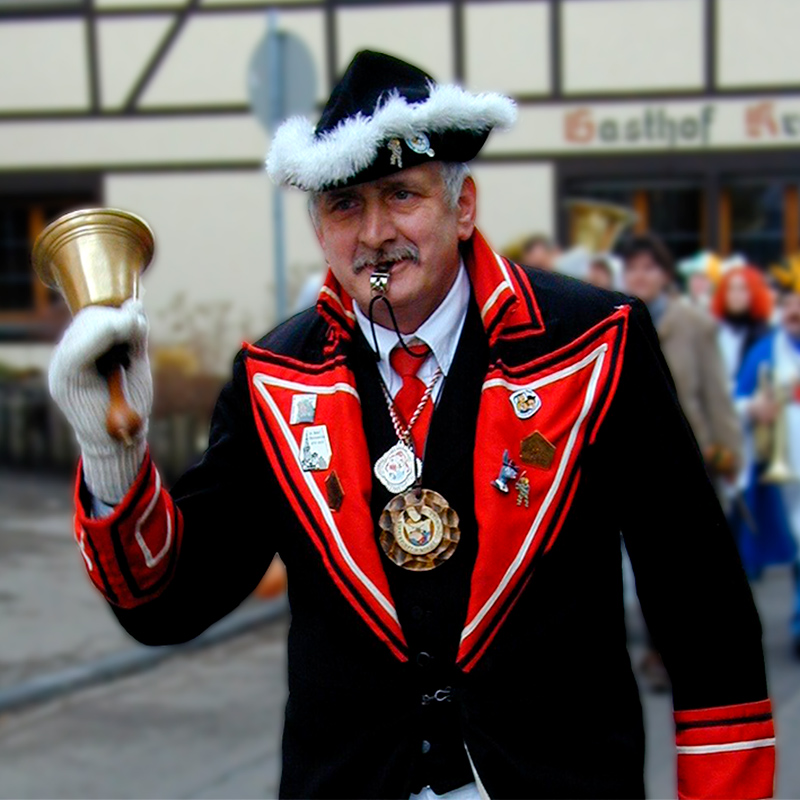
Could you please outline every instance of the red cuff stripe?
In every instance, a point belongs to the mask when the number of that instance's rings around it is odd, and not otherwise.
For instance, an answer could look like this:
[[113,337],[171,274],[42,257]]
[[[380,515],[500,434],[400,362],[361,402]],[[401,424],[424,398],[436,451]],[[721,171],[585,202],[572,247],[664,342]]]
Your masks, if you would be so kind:
[[160,594],[171,580],[182,537],[182,517],[163,485],[148,452],[133,484],[126,495],[109,516],[98,519],[91,518],[88,506],[90,499],[83,483],[82,466],[79,462],[76,486],[75,536],[91,580],[108,601],[124,608],[132,608],[147,602]]
[[676,711],[674,717],[676,724],[710,721],[723,721],[733,719],[753,717],[772,713],[771,701],[768,699],[760,701],[710,708]]
[[766,798],[774,796],[775,735],[769,699],[763,701],[705,709],[675,712],[679,798]]

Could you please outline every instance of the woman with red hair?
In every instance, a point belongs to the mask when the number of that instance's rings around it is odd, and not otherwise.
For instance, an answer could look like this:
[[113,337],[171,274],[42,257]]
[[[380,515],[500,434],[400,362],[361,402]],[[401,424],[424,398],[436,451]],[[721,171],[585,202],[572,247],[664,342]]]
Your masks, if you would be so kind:
[[730,268],[724,272],[712,300],[712,311],[719,320],[719,341],[732,389],[742,364],[751,347],[768,332],[773,302],[766,280],[762,272],[753,266],[742,264]]

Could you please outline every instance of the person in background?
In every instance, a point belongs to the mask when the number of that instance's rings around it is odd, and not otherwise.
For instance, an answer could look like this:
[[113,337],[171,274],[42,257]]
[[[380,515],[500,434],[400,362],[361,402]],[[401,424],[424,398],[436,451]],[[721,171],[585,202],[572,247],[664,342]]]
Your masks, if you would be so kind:
[[621,282],[622,266],[621,260],[616,256],[612,254],[600,254],[593,258],[588,267],[586,281],[590,284],[598,288],[609,290],[619,290]]
[[773,305],[773,300],[763,273],[750,264],[739,264],[724,272],[712,298],[711,311],[719,322],[718,338],[726,371],[732,390],[735,386],[739,371],[750,349],[769,332]]
[[722,259],[711,251],[701,251],[691,257],[683,259],[679,262],[677,271],[685,281],[687,290],[687,296],[690,301],[701,309],[708,310],[717,284],[721,276],[722,268]]
[[742,438],[739,421],[730,396],[723,361],[717,341],[717,326],[711,317],[672,292],[676,276],[672,257],[665,245],[654,235],[642,235],[631,238],[624,250],[624,280],[627,292],[644,301],[655,324],[662,350],[676,385],[678,398],[704,456],[710,474],[720,490],[720,479],[730,481],[736,473],[741,462]]
[[555,269],[556,260],[560,254],[560,250],[550,237],[543,234],[536,234],[529,237],[522,242],[520,263],[524,265],[551,271]]
[[[779,326],[751,348],[741,368],[736,389],[737,406],[746,422],[747,453],[749,457],[748,481],[745,497],[752,519],[750,535],[739,539],[745,569],[751,577],[757,577],[763,568],[774,564],[793,563],[795,579],[794,607],[790,625],[794,653],[800,659],[800,562],[797,546],[800,542],[800,394],[800,267],[789,264],[773,271],[782,288]],[[778,484],[763,481],[765,468],[782,450],[793,478]],[[759,448],[756,441],[758,429],[771,431],[773,437],[782,431],[776,424],[780,415],[784,415],[784,438]]]

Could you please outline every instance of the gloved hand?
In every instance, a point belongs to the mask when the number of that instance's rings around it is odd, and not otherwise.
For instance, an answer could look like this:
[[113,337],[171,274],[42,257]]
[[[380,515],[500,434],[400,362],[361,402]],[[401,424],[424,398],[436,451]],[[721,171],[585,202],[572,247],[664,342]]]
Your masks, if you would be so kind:
[[[73,428],[82,452],[85,482],[95,497],[108,504],[118,503],[125,495],[135,479],[145,454],[149,414],[152,408],[153,388],[147,349],[148,321],[140,300],[128,300],[120,308],[89,306],[77,313],[54,352],[49,369],[49,388],[52,396]],[[109,391],[106,380],[99,372],[95,362],[113,346],[127,343],[130,363],[124,370],[124,392],[128,403],[143,419],[142,429],[133,437],[132,445],[126,446],[109,435],[106,429],[106,416],[109,404]]]

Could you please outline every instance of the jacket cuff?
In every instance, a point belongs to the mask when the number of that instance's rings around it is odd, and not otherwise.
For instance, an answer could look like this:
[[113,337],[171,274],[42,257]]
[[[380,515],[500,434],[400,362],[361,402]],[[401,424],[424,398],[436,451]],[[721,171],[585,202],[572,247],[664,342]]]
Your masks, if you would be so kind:
[[761,701],[711,708],[674,712],[676,730],[678,786],[678,798],[740,798],[749,799],[774,797],[775,733],[770,699]]
[[155,598],[163,591],[172,579],[182,538],[183,521],[181,513],[162,484],[160,476],[153,463],[148,449],[138,473],[131,487],[110,515],[102,518],[92,518],[91,496],[84,479],[83,462],[79,461],[76,475],[74,534],[91,581],[110,603],[125,609],[135,608]]

